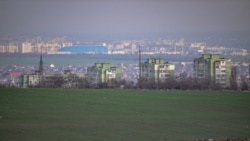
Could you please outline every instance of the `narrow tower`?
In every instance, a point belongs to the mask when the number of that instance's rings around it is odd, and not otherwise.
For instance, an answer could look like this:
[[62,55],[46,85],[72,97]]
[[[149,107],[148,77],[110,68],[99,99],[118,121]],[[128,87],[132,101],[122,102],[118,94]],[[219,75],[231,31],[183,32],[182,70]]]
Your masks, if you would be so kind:
[[139,72],[138,85],[140,89],[141,86],[141,49],[139,44]]
[[44,71],[43,68],[43,64],[42,55],[40,55],[39,69],[39,74],[42,75]]

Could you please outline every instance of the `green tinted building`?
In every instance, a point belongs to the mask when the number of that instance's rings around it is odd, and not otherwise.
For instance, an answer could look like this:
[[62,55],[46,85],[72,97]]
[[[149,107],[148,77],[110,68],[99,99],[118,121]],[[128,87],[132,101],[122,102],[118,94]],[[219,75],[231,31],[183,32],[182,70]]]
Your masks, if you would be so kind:
[[121,76],[121,69],[110,65],[109,63],[95,63],[95,65],[87,68],[87,76],[92,84],[96,84],[101,83],[108,82],[113,79],[118,80],[120,80]]
[[166,80],[167,78],[174,77],[175,69],[175,65],[172,63],[166,62],[165,63],[163,59],[149,58],[147,61],[141,64],[141,77],[150,80],[154,80],[155,82],[162,81]]
[[221,58],[220,59],[219,54],[203,54],[202,57],[194,59],[194,77],[200,79],[205,79],[211,82],[212,83],[225,87],[230,86],[231,68],[231,59],[225,58]]

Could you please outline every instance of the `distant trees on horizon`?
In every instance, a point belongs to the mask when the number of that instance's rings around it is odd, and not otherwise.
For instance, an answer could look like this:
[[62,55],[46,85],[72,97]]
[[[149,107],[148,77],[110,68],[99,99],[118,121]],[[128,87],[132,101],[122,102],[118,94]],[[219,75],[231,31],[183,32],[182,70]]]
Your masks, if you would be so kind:
[[[231,85],[227,87],[224,87],[214,83],[213,81],[189,77],[182,79],[175,77],[171,77],[164,80],[164,81],[160,80],[156,82],[153,80],[148,79],[144,78],[138,79],[138,83],[134,83],[133,81],[128,81],[124,79],[120,80],[112,79],[107,82],[97,83],[98,84],[93,84],[88,80],[89,79],[84,77],[80,77],[74,74],[71,74],[66,78],[61,75],[56,75],[41,79],[38,84],[28,86],[28,88],[72,88],[76,89],[93,88],[97,89],[102,88],[113,88],[136,89],[150,89],[154,90],[158,89],[165,90],[240,90],[244,91],[249,90],[249,87],[246,79],[241,79],[240,86],[236,83],[234,78],[231,78]],[[0,84],[1,89],[2,88],[7,87],[13,87],[15,86]]]

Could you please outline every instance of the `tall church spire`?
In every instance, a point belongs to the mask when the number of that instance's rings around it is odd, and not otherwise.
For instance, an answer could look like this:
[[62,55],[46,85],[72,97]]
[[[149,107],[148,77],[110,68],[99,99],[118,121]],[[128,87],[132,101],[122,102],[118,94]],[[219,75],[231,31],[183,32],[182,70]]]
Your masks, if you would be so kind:
[[43,68],[43,64],[42,55],[40,55],[40,59],[39,68],[39,74],[43,74],[44,72]]

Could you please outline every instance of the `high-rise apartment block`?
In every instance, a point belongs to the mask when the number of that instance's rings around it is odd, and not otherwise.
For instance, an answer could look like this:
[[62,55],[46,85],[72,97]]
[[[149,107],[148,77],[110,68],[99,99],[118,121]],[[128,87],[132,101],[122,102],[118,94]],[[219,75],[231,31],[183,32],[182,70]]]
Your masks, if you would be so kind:
[[7,52],[10,53],[18,53],[18,46],[12,43],[10,43],[7,47]]
[[148,58],[147,61],[141,64],[141,77],[146,79],[149,80],[154,80],[156,82],[161,81],[165,81],[166,79],[174,76],[175,69],[175,65],[172,63],[166,62],[165,63],[163,59]]
[[198,79],[201,79],[210,81],[210,83],[213,83],[218,85],[222,87],[226,87],[230,86],[231,68],[231,59],[225,58],[221,58],[220,59],[219,54],[203,54],[202,57],[194,59],[194,77]]
[[6,53],[6,47],[4,45],[0,45],[0,53]]
[[4,44],[1,44],[0,47],[0,53],[18,53],[19,49],[18,51],[18,46],[16,44],[12,43],[8,43]]
[[107,82],[111,81],[112,79],[119,80],[120,80],[121,74],[121,69],[110,65],[109,63],[95,63],[95,65],[87,68],[87,76],[92,84],[95,84]]
[[25,43],[22,43],[21,50],[20,49],[21,53],[31,53],[32,52],[32,48],[31,43],[27,42],[23,42]]

